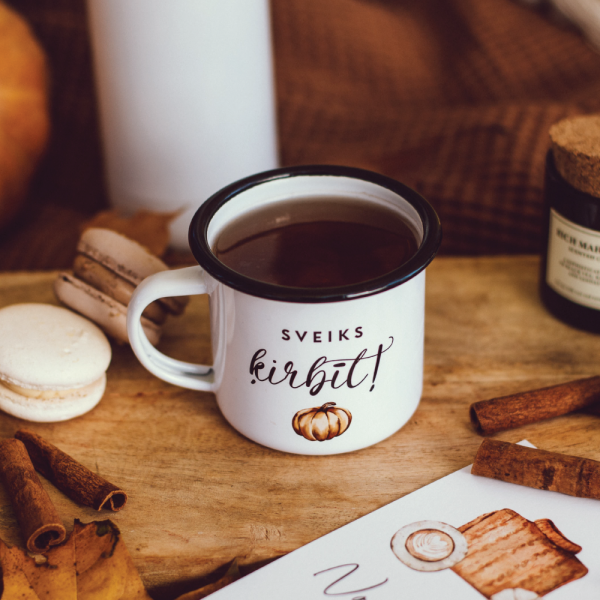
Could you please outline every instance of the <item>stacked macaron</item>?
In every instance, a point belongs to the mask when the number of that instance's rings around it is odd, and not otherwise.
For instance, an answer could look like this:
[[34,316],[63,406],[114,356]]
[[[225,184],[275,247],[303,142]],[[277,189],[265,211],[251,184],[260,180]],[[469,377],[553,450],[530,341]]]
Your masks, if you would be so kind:
[[0,409],[14,416],[31,421],[44,422],[61,421],[82,415],[92,409],[103,396],[106,384],[106,371],[111,359],[111,347],[103,332],[88,320],[67,309],[47,304],[26,303],[10,305],[0,310]]
[[[90,228],[83,233],[79,242],[73,268],[73,274],[64,272],[60,274],[54,285],[55,294],[61,302],[97,323],[105,332],[118,341],[128,343],[126,324],[127,307],[132,294],[139,283],[148,276],[168,269],[164,262],[136,242],[120,234],[108,229]],[[160,299],[147,307],[142,317],[142,326],[150,342],[154,345],[159,341],[163,324],[168,314],[180,315],[184,310],[188,299],[181,297]]]

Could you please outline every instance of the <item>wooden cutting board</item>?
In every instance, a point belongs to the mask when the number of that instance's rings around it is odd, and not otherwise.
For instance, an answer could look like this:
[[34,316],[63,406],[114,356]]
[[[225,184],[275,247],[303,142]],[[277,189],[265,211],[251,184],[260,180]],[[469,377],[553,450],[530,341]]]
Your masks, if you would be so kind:
[[[33,424],[0,413],[0,437],[8,437],[25,425],[130,493],[127,508],[116,514],[79,507],[48,484],[47,489],[68,529],[77,517],[85,522],[109,517],[118,525],[144,581],[156,598],[174,598],[175,592],[193,588],[198,579],[237,556],[247,566],[286,553],[472,462],[481,439],[470,427],[467,407],[474,401],[600,374],[600,337],[573,329],[552,318],[542,307],[537,294],[538,260],[534,257],[497,257],[493,258],[437,258],[427,270],[425,389],[419,409],[404,429],[374,447],[346,455],[319,457],[290,455],[263,448],[237,434],[220,415],[212,395],[177,388],[150,375],[139,364],[128,347],[114,345],[105,398],[90,414],[61,424]],[[574,414],[496,435],[511,442],[527,439],[542,448],[600,460],[600,416]],[[206,298],[196,297],[185,315],[169,322],[159,349],[175,357],[196,362],[211,362]],[[55,273],[0,273],[0,306],[29,301],[55,303],[51,286]],[[0,488],[0,537],[8,542],[23,545],[7,496]]]

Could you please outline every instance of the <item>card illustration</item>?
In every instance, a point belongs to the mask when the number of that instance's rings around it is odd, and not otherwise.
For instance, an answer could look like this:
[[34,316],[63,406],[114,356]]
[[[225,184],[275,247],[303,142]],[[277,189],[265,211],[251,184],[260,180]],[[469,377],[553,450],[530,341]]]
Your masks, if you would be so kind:
[[582,548],[565,537],[550,519],[540,519],[532,522],[510,509],[502,509],[482,515],[459,528],[437,521],[421,521],[409,524],[395,533],[391,541],[392,550],[399,560],[412,569],[422,571],[435,571],[449,568],[489,600],[532,600],[542,597],[557,588],[585,576],[589,571],[575,556]]

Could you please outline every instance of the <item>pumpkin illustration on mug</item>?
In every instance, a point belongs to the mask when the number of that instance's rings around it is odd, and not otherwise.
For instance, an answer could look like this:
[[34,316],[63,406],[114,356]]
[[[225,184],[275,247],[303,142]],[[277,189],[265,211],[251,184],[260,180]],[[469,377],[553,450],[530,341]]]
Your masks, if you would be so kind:
[[352,416],[349,410],[340,407],[336,407],[336,403],[332,402],[328,402],[319,407],[314,407],[300,410],[293,416],[292,425],[295,432],[310,441],[325,441],[341,435],[348,429],[352,420]]

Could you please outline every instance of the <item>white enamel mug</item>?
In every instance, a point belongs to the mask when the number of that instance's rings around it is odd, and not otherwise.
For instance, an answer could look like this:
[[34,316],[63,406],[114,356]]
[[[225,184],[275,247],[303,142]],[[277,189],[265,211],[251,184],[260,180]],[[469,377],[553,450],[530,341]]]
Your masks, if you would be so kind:
[[[304,166],[268,171],[231,184],[207,200],[196,213],[190,225],[189,244],[199,266],[159,273],[146,279],[137,288],[128,307],[128,332],[131,345],[140,362],[155,376],[181,387],[215,393],[222,414],[237,431],[259,444],[282,451],[312,455],[338,454],[368,447],[395,433],[406,423],[417,408],[422,392],[423,366],[425,269],[434,257],[441,241],[441,227],[434,209],[413,190],[392,179],[361,169],[330,166]],[[408,261],[381,277],[349,286],[317,289],[295,288],[276,285],[245,277],[222,264],[210,250],[221,232],[231,222],[253,209],[281,201],[310,201],[317,197],[347,198],[380,205],[398,212],[417,236],[419,249]],[[139,323],[144,307],[160,297],[209,294],[214,365],[189,364],[166,356],[149,343]]]

